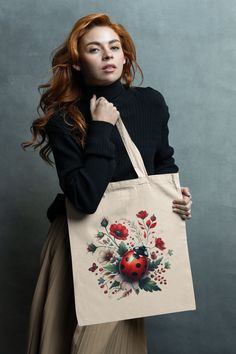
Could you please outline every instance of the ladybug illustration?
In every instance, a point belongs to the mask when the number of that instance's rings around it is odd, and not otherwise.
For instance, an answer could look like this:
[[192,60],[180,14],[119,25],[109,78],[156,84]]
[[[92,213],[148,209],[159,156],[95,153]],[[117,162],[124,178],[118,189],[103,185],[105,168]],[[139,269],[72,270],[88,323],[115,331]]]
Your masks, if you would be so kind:
[[138,246],[133,248],[133,250],[130,250],[125,253],[122,258],[119,265],[120,273],[124,276],[130,280],[135,281],[143,277],[147,270],[148,266],[148,254],[147,250],[145,246]]

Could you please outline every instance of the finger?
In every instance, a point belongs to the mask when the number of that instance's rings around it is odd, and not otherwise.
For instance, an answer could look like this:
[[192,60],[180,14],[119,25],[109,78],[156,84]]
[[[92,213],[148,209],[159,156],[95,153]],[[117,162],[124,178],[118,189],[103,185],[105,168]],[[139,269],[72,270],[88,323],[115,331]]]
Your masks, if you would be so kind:
[[97,103],[99,103],[101,101],[106,101],[105,97],[100,97],[97,99]]
[[193,204],[192,200],[187,197],[182,198],[184,199],[173,200],[172,202],[172,206],[182,205],[185,206],[189,207]]
[[179,210],[188,211],[191,209],[189,206],[185,205],[176,204],[172,206],[173,211],[175,209]]
[[186,211],[181,209],[173,209],[173,212],[177,213],[181,215],[189,216],[191,213],[191,211],[190,210]]
[[92,97],[90,100],[90,110],[93,112],[95,110],[96,106],[96,96],[94,93]]
[[188,220],[191,219],[191,215],[189,216],[182,216],[180,217],[184,220]]
[[186,205],[190,203],[189,199],[186,200],[184,197],[183,199],[175,200],[173,201],[173,205]]
[[191,193],[188,187],[181,187],[181,190],[182,194],[188,197],[191,197]]
[[182,220],[186,220],[187,218],[187,216],[186,215],[178,214],[179,216]]
[[182,201],[183,200],[185,200],[187,203],[193,198],[190,196],[183,195]]
[[180,215],[180,214],[178,215],[182,218],[180,219],[186,220],[191,219],[191,215]]

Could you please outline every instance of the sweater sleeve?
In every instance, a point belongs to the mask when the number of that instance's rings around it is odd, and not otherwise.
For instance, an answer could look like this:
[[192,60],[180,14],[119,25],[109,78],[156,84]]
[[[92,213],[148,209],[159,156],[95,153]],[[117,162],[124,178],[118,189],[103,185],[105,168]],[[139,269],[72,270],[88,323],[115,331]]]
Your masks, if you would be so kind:
[[58,118],[52,123],[46,125],[46,132],[48,136],[54,158],[60,186],[66,197],[70,200],[77,210],[87,214],[91,214],[95,212],[105,191],[108,184],[112,178],[115,167],[115,146],[111,139],[111,135],[114,125],[111,123],[103,121],[92,121],[89,123],[87,139],[85,150],[78,144],[68,129],[63,126],[63,119],[58,125]]
[[169,143],[169,133],[168,122],[170,117],[168,105],[167,105],[163,96],[159,91],[152,89],[155,95],[155,99],[158,105],[160,114],[161,124],[161,146],[158,150],[155,155],[155,174],[175,173],[179,171],[179,167],[176,165],[174,157],[174,149]]
[[161,150],[157,153],[155,157],[156,159],[156,173],[175,173],[179,171],[179,169],[175,162],[174,156],[174,149],[173,147],[169,145],[169,134],[168,121],[170,116],[169,113],[168,106],[164,104],[163,111],[162,129],[161,132]]

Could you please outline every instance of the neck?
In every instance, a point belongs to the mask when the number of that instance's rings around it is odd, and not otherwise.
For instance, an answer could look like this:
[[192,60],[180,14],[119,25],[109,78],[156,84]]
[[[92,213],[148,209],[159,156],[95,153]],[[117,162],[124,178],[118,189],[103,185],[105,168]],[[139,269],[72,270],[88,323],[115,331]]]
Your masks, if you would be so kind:
[[94,93],[95,94],[97,99],[102,96],[106,98],[108,101],[114,99],[122,94],[124,90],[124,87],[119,78],[113,82],[112,83],[105,86],[93,85],[88,85],[84,83],[83,82],[82,89],[82,90],[84,98],[86,98],[91,99]]

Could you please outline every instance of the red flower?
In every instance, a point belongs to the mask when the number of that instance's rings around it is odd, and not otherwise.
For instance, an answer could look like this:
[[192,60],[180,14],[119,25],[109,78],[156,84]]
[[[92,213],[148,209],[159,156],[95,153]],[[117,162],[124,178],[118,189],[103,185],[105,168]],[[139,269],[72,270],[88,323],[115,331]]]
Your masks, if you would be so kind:
[[151,220],[150,219],[146,221],[146,225],[149,227],[151,223]]
[[151,221],[155,221],[156,220],[156,216],[154,214],[150,217]]
[[154,228],[157,224],[157,222],[153,223],[152,224],[150,227],[150,228]]
[[142,219],[146,218],[148,216],[148,212],[147,214],[146,210],[142,210],[137,213],[139,214],[136,214],[136,216]]
[[151,254],[151,258],[154,259],[158,258],[157,257],[157,256],[156,252],[152,252]]
[[162,250],[166,249],[164,241],[160,238],[156,238],[155,241],[155,246],[161,250]]
[[110,234],[116,238],[117,239],[122,240],[126,240],[128,236],[128,229],[123,225],[119,223],[120,224],[112,224],[110,227]]

